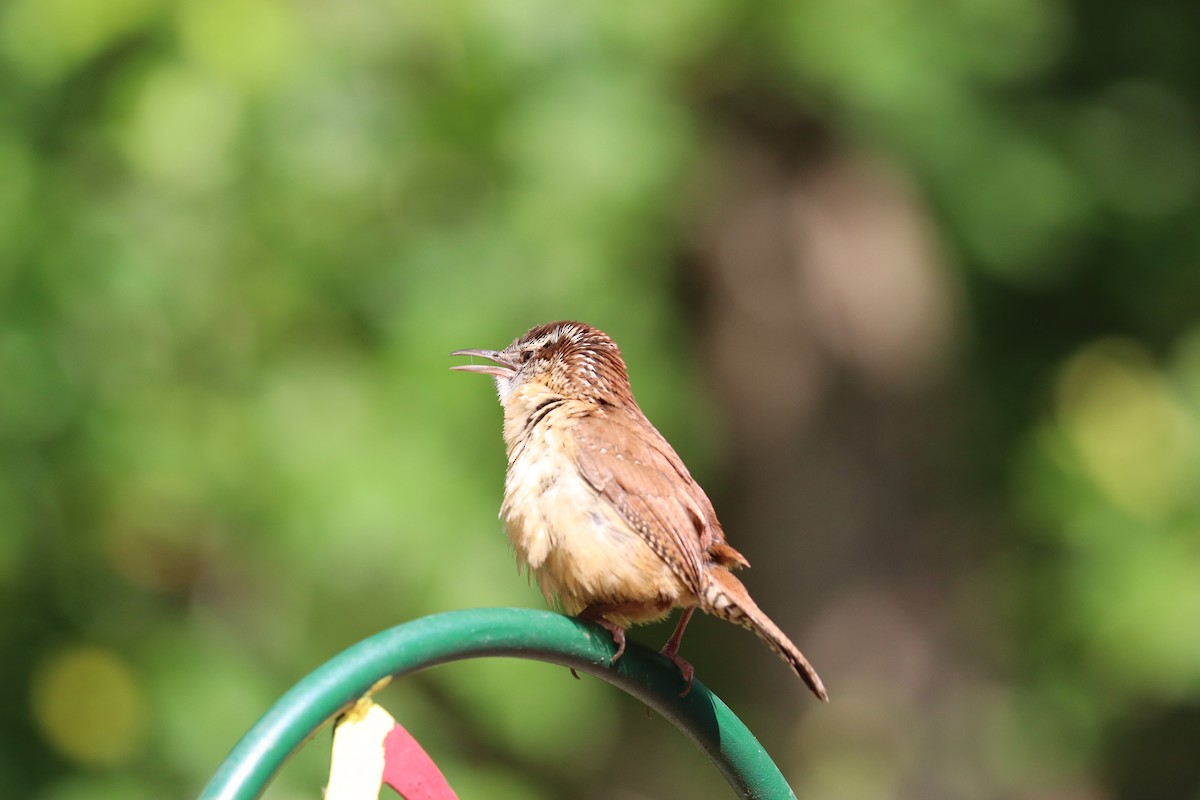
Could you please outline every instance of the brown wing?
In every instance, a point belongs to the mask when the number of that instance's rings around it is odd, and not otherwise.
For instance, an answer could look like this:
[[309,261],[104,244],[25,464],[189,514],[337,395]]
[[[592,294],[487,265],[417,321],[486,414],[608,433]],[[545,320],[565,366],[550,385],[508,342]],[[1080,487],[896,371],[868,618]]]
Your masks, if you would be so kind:
[[746,566],[746,560],[724,541],[724,535],[710,501],[670,445],[640,413],[607,406],[577,419],[574,431],[579,447],[579,468],[586,481],[618,511],[693,592],[701,590],[700,576],[707,562],[715,561],[726,566]]

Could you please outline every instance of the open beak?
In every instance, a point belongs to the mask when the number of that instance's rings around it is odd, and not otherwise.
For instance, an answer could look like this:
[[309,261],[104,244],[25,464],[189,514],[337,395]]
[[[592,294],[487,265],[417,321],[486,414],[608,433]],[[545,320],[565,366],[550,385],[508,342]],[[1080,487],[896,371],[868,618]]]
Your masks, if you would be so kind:
[[484,374],[505,378],[510,378],[514,376],[516,371],[515,367],[503,353],[496,351],[477,349],[463,349],[452,352],[450,356],[477,356],[495,362],[494,364],[466,364],[451,366],[451,370]]

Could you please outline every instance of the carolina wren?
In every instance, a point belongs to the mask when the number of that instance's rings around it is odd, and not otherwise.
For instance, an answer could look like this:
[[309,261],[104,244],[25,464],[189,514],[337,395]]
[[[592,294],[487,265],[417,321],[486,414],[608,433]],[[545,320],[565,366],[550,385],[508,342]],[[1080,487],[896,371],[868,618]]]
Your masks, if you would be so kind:
[[674,608],[683,608],[679,624],[661,652],[678,666],[690,690],[694,669],[677,654],[682,635],[696,608],[749,629],[788,663],[822,701],[829,699],[821,681],[802,653],[757,605],[731,570],[750,565],[727,541],[711,503],[671,446],[647,419],[633,397],[625,364],[617,345],[604,332],[580,322],[562,321],[535,327],[500,351],[464,349],[450,355],[485,357],[491,364],[456,365],[450,369],[494,376],[503,412],[508,463],[501,514],[519,563],[534,574],[548,603],[557,602],[566,613],[597,622],[611,632],[616,645],[615,662],[624,651],[627,626],[662,619]]

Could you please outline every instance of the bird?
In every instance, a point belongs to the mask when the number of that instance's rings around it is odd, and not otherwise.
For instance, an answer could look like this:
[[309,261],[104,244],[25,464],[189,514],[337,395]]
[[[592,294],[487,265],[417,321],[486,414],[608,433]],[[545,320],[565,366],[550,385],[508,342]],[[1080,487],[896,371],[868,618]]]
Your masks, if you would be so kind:
[[790,666],[820,700],[829,701],[823,683],[801,651],[756,603],[733,571],[750,565],[745,557],[728,544],[713,505],[670,444],[645,416],[634,398],[625,361],[616,343],[600,329],[578,321],[557,321],[533,327],[502,350],[459,349],[449,355],[483,358],[489,363],[456,364],[452,370],[493,376],[503,411],[507,466],[500,514],[520,568],[535,577],[548,604],[572,616],[598,623],[613,636],[613,664],[624,654],[626,627],[662,620],[676,608],[683,609],[676,628],[661,651],[679,670],[689,693],[695,668],[678,654],[683,634],[696,609],[751,630]]

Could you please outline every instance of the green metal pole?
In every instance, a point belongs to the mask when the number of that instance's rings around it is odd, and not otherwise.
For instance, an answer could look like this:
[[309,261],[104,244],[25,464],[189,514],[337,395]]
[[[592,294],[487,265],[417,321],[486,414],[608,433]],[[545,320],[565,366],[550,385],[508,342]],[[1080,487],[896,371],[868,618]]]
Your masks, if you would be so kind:
[[543,661],[582,670],[622,689],[662,714],[704,751],[741,798],[749,800],[796,800],[780,771],[748,729],[720,699],[697,680],[686,697],[678,697],[684,685],[676,667],[656,653],[631,641],[616,666],[609,666],[614,647],[610,634],[599,626],[551,612],[502,608],[456,611],[425,617],[390,629],[357,643],[316,669],[284,695],[238,742],[200,795],[200,800],[251,800],[260,796],[285,760],[319,728],[387,676],[399,676],[450,661],[487,656],[507,656]]

